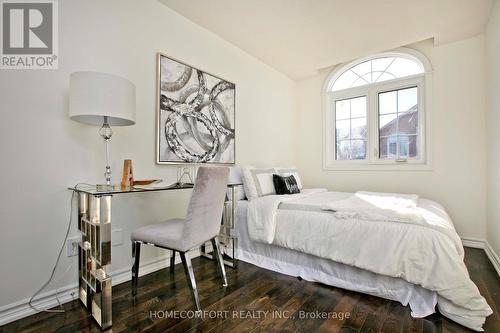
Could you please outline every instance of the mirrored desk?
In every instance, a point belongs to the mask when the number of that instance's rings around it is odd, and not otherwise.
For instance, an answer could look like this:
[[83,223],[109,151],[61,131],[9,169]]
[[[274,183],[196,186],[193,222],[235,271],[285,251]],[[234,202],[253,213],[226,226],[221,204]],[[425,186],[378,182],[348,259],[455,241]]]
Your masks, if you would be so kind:
[[[78,260],[79,282],[79,297],[81,301],[103,330],[112,327],[112,281],[108,271],[111,260],[111,200],[114,195],[122,194],[193,189],[193,184],[182,184],[163,188],[138,188],[130,187],[124,188],[116,187],[103,190],[97,190],[96,186],[84,185],[68,188],[78,195],[78,228],[82,235],[82,239],[79,245]],[[236,224],[236,206],[231,203],[236,201],[235,189],[243,184],[229,184],[227,188],[231,189],[229,200],[225,203],[220,240],[224,248],[232,250],[226,263],[232,267],[236,267],[237,259],[237,237],[235,232]],[[212,257],[206,251],[206,247],[202,245],[201,254],[207,257]]]

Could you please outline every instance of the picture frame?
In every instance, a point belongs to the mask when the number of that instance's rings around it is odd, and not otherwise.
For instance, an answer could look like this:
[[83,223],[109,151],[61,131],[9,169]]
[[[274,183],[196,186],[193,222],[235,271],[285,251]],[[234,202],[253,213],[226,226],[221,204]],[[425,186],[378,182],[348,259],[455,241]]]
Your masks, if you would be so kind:
[[235,128],[236,118],[236,87],[234,83],[158,52],[157,57],[156,119],[156,164],[201,164],[234,165],[236,161],[236,132]]

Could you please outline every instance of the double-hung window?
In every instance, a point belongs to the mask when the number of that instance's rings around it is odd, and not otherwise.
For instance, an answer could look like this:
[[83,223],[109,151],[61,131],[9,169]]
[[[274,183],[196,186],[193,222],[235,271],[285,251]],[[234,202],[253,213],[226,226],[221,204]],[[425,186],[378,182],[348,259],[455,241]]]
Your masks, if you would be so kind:
[[404,49],[404,51],[380,54],[351,63],[332,73],[326,83],[324,121],[324,169],[383,169],[420,168],[428,166],[426,126],[426,113],[429,107],[429,98],[426,94],[430,81],[430,69],[426,58],[416,52]]

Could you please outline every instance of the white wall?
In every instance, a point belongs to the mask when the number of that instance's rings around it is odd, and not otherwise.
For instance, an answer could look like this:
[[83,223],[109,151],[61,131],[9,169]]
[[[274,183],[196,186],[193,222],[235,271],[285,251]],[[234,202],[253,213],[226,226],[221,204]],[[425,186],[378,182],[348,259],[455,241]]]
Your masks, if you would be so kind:
[[[0,307],[30,297],[48,276],[65,233],[69,212],[70,192],[65,188],[76,183],[103,181],[104,149],[96,128],[68,120],[67,99],[70,72],[85,70],[100,71],[125,76],[137,85],[137,124],[131,127],[115,128],[112,146],[114,180],[119,182],[123,158],[133,158],[136,178],[156,177],[174,181],[177,173],[175,167],[155,165],[155,121],[156,55],[158,51],[235,82],[237,87],[236,124],[237,135],[236,156],[238,164],[273,164],[288,165],[294,161],[295,107],[294,83],[283,75],[209,32],[180,16],[155,0],[59,0],[60,40],[59,70],[4,70],[0,71],[0,174],[2,187],[0,205],[0,282]],[[123,228],[124,245],[113,247],[113,261],[111,272],[126,268],[130,265],[129,231],[140,226],[184,214],[190,191],[116,196],[113,202],[113,228]],[[76,267],[58,284],[64,286],[76,282]],[[63,272],[76,258],[64,258],[57,272]],[[162,253],[159,249],[147,249],[145,258]],[[74,223],[71,235],[78,235]]]
[[466,237],[485,238],[486,208],[485,204],[486,194],[485,115],[484,36],[480,36],[436,47],[430,40],[409,46],[418,50],[428,57],[433,67],[433,106],[431,115],[431,137],[432,171],[327,171],[322,169],[322,88],[324,81],[331,70],[326,70],[317,76],[298,82],[297,87],[299,102],[299,131],[302,135],[298,141],[298,166],[307,186],[325,186],[332,190],[345,191],[365,190],[415,193],[437,201],[445,206],[452,218],[459,234]]
[[500,256],[500,213],[498,206],[500,199],[500,98],[500,3],[497,1],[493,9],[486,31],[486,59],[487,69],[486,73],[487,79],[487,117],[488,179],[487,240],[497,255]]

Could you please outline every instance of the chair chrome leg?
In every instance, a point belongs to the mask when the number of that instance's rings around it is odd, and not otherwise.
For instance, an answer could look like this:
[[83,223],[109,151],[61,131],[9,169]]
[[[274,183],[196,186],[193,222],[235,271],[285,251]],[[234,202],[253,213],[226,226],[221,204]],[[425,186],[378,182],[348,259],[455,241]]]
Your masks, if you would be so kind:
[[198,292],[197,290],[196,283],[194,275],[193,266],[192,268],[191,259],[186,254],[186,252],[180,252],[181,259],[183,264],[187,280],[192,293],[193,299],[197,310],[200,311],[201,309]]
[[132,255],[133,259],[132,274],[132,295],[136,295],[137,293],[137,288],[139,271],[140,255],[141,243],[139,242],[132,242]]
[[173,274],[175,269],[175,261],[176,251],[174,250],[173,249],[171,254],[170,261],[170,270],[171,274]]
[[219,270],[219,272],[223,281],[223,285],[224,287],[228,285],[225,270],[224,263],[220,249],[218,237],[216,237],[211,240],[215,258],[216,258],[217,263]]

